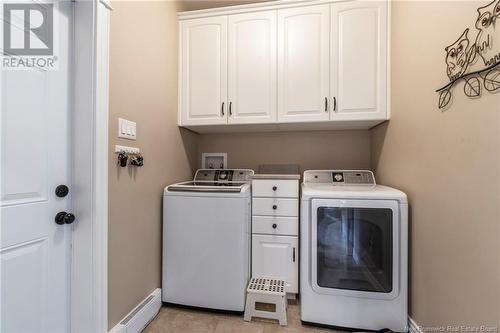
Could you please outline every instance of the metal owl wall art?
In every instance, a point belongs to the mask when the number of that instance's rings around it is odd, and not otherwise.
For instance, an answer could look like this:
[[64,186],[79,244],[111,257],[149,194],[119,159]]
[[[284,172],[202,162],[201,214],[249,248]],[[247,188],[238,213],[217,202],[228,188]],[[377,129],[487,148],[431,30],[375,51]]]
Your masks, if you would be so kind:
[[450,82],[436,91],[439,95],[439,108],[444,109],[449,105],[452,99],[452,90],[457,83],[464,81],[464,92],[466,96],[473,98],[477,98],[481,96],[483,88],[490,92],[500,92],[500,0],[495,0],[490,3],[477,9],[478,15],[475,25],[475,30],[476,36],[474,40],[469,39],[471,32],[469,28],[465,30],[455,42],[445,48],[446,55],[445,60],[447,67],[446,72]]

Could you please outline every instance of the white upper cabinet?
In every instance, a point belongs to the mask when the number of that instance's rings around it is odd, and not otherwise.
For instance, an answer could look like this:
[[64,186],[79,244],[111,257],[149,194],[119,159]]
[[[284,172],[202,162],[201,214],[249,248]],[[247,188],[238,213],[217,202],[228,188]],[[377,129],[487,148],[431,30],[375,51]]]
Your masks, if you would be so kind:
[[334,1],[311,5],[307,2],[272,1],[256,4],[180,13],[179,124],[199,132],[279,130],[349,129],[365,129],[370,128],[389,118],[388,101],[388,48],[389,22],[387,1]]
[[331,70],[330,74],[331,94],[332,105],[331,120],[352,120],[385,119],[387,114],[387,2],[367,2],[352,1],[331,4]]
[[228,101],[229,123],[268,123],[276,121],[276,93],[277,89],[276,82],[276,10],[232,15],[228,16]]
[[227,118],[227,16],[216,16],[212,17],[181,21],[180,25],[181,33],[181,41],[180,102],[180,113],[181,125],[227,124]]
[[309,6],[278,10],[278,122],[304,122],[329,120],[329,115],[328,99],[330,94],[329,87],[329,79],[330,75],[329,64],[330,4]]

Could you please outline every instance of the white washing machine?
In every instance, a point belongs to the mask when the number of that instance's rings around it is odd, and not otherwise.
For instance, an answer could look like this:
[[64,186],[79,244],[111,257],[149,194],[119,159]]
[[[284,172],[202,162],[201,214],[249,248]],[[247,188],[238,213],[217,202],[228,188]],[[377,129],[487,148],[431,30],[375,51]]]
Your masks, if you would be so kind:
[[253,170],[243,170],[239,169],[229,170],[199,169],[196,174],[194,180],[167,186],[164,191],[163,212],[163,255],[162,298],[163,302],[187,306],[238,312],[244,312],[246,288],[250,275],[251,199],[251,187],[250,178],[254,174]]
[[373,330],[389,329],[399,332],[407,331],[407,258],[408,208],[406,195],[398,190],[376,184],[372,171],[322,170],[323,171],[305,171],[302,187],[300,231],[301,260],[300,267],[301,317],[302,322],[340,327]]

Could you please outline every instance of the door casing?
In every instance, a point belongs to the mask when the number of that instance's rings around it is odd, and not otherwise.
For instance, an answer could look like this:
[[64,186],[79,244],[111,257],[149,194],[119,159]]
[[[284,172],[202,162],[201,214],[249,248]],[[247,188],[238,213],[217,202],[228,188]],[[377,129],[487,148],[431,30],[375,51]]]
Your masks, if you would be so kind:
[[108,67],[109,55],[109,13],[112,8],[107,0],[74,0],[73,51],[73,69],[74,85],[73,89],[72,140],[72,183],[75,190],[73,196],[73,210],[79,221],[73,225],[72,240],[71,285],[71,332],[108,332],[107,313],[107,284],[108,200],[108,117],[109,73]]

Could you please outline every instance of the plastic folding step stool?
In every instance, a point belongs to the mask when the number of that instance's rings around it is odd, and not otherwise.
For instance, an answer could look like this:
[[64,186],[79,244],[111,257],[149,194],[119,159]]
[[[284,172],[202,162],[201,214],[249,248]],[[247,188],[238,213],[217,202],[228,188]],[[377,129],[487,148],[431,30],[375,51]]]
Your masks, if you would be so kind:
[[[272,319],[277,319],[282,326],[287,325],[287,303],[285,287],[285,281],[277,279],[262,278],[256,277],[252,277],[247,288],[247,294],[244,318],[245,321],[251,321],[252,317],[256,317]],[[275,311],[265,311],[256,309],[256,303],[275,304]]]

